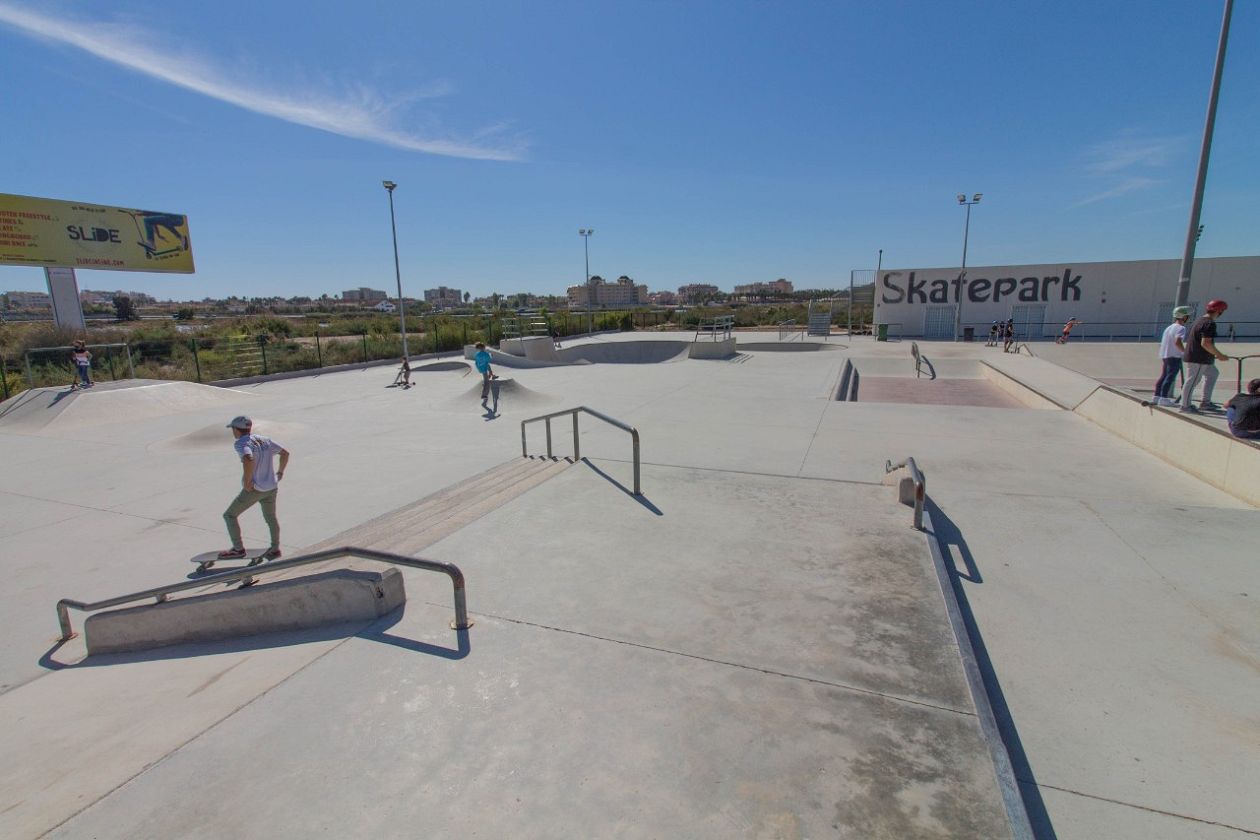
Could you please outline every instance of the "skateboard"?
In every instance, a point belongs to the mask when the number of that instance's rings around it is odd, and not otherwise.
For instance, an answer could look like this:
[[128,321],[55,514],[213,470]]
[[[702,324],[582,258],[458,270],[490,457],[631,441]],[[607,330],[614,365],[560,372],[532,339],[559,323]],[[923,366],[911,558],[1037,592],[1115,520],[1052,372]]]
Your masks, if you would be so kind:
[[219,562],[233,563],[239,561],[247,561],[246,567],[254,566],[264,562],[267,549],[248,549],[244,557],[224,558],[219,558],[217,550],[202,553],[191,558],[191,562],[196,563],[198,573],[205,572]]

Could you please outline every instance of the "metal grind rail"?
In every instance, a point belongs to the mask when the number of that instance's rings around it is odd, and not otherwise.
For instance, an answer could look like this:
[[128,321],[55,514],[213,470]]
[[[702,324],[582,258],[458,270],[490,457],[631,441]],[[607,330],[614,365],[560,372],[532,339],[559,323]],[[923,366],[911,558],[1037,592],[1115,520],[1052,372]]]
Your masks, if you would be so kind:
[[1236,356],[1229,357],[1237,362],[1237,390],[1240,394],[1244,391],[1243,382],[1243,362],[1246,360],[1260,358],[1260,354],[1250,354],[1252,355]]
[[450,577],[453,585],[455,618],[451,623],[452,629],[463,630],[473,625],[467,617],[464,576],[460,569],[452,564],[350,546],[344,546],[287,559],[281,559],[241,569],[221,572],[190,580],[90,603],[61,598],[56,607],[61,630],[61,642],[75,637],[69,618],[70,608],[88,613],[154,597],[156,603],[166,602],[172,593],[240,580],[252,583],[253,576],[345,557],[354,557],[396,565],[444,573]]
[[567,415],[572,415],[574,462],[581,460],[578,413],[585,413],[616,427],[628,432],[632,437],[634,484],[633,495],[641,497],[640,472],[640,441],[637,429],[625,423],[585,406],[580,406],[526,419],[521,422],[522,456],[529,457],[528,452],[526,430],[527,424],[543,420],[546,428],[547,458],[554,458],[552,443],[551,419]]
[[886,474],[902,468],[907,468],[914,483],[914,512],[913,525],[916,530],[923,531],[923,523],[925,496],[925,479],[912,456],[894,465],[891,461],[886,461]]

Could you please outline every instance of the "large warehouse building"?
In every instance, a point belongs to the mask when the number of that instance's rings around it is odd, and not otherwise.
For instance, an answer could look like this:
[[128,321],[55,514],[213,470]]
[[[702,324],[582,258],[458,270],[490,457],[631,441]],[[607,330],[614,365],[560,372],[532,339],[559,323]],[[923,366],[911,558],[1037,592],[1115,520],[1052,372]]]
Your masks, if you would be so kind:
[[[977,340],[984,340],[993,321],[1015,319],[1017,337],[1024,341],[1057,337],[1064,323],[1073,316],[1083,323],[1072,335],[1089,338],[1148,339],[1156,336],[1170,321],[1180,268],[1180,259],[969,267],[961,279],[959,267],[881,270],[876,277],[874,323],[887,325],[891,335],[952,340],[957,316],[963,329],[972,327]],[[1229,302],[1229,309],[1219,322],[1221,335],[1260,338],[1260,256],[1199,258],[1193,264],[1189,302],[1197,314],[1210,299],[1221,298]],[[961,295],[961,312],[955,315]]]

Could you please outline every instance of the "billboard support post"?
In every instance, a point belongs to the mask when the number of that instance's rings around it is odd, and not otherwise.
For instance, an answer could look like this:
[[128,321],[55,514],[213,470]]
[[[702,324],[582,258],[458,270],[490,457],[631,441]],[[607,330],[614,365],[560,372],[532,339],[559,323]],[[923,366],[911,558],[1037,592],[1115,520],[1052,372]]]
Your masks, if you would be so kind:
[[44,271],[48,290],[51,301],[55,325],[60,329],[85,330],[85,322],[80,302],[75,269],[67,267],[45,267]]

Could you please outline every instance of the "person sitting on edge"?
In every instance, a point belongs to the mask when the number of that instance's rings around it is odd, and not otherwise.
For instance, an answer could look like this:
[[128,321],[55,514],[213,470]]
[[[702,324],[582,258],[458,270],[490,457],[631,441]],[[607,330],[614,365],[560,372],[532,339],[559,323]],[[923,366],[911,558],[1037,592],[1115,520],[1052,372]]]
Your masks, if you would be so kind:
[[[1183,357],[1186,369],[1180,408],[1182,412],[1196,413],[1200,410],[1216,410],[1221,407],[1211,401],[1212,391],[1218,375],[1215,360],[1228,361],[1229,356],[1219,351],[1215,346],[1217,331],[1216,319],[1227,310],[1228,304],[1219,298],[1208,302],[1205,308],[1206,314],[1195,321],[1188,331]],[[1204,383],[1203,393],[1198,409],[1191,405],[1194,390],[1201,377]]]
[[1063,328],[1061,336],[1055,342],[1059,344],[1066,344],[1069,339],[1072,329],[1080,322],[1073,316],[1068,319]]
[[1161,405],[1170,406],[1174,404],[1171,395],[1176,380],[1182,369],[1182,357],[1185,351],[1186,323],[1192,310],[1187,306],[1178,306],[1172,312],[1174,322],[1167,327],[1163,333],[1159,352],[1163,367],[1161,374],[1155,385],[1153,400]]
[[483,380],[483,385],[481,398],[484,403],[489,394],[491,379],[496,378],[491,368],[491,357],[484,343],[479,342],[476,344],[477,352],[474,357],[474,362],[477,370],[482,374]]
[[1232,436],[1244,439],[1260,439],[1260,377],[1249,381],[1246,386],[1246,392],[1237,394],[1225,403],[1227,422]]

